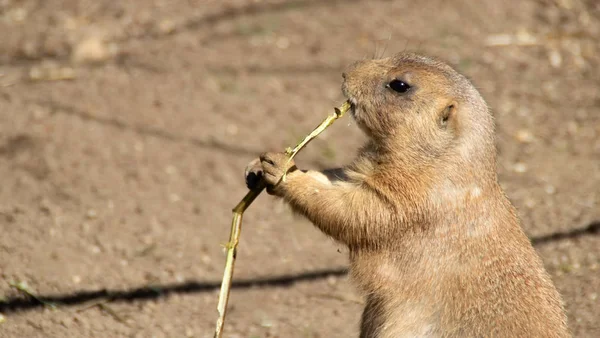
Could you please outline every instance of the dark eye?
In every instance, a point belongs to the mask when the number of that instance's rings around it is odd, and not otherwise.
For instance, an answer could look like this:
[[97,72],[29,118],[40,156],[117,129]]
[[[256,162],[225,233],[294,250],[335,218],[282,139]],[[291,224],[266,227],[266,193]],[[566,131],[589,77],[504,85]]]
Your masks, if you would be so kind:
[[399,93],[405,93],[412,87],[406,83],[400,80],[394,79],[396,80],[392,80],[386,87],[387,87]]

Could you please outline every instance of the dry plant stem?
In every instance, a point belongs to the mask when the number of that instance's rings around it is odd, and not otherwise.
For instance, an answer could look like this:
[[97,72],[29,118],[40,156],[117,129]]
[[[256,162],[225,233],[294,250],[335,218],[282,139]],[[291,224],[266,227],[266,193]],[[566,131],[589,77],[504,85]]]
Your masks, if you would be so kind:
[[40,303],[54,310],[58,306],[54,303],[50,302],[48,302],[39,297],[33,292],[31,291],[27,285],[22,282],[10,282],[9,285],[14,288],[39,302]]
[[[233,217],[229,241],[226,246],[227,252],[226,263],[220,291],[218,304],[217,308],[219,315],[214,336],[216,338],[221,338],[223,330],[227,306],[229,298],[235,259],[237,254],[237,247],[240,237],[243,213],[265,188],[264,182],[262,180],[258,186],[248,192],[244,197],[233,209]],[[327,128],[336,120],[344,115],[350,108],[350,102],[345,102],[341,107],[335,108],[335,112],[329,116],[302,141],[294,149],[288,148],[285,150],[289,157],[290,162],[300,150]],[[284,174],[282,180],[286,179]]]

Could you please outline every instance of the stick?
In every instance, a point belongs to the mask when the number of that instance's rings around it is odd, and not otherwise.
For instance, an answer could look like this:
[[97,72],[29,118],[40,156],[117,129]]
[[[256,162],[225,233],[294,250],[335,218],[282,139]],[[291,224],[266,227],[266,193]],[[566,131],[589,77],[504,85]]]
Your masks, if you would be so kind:
[[[217,309],[219,314],[216,324],[216,328],[214,338],[221,338],[223,330],[225,318],[232,280],[232,278],[241,229],[243,213],[265,188],[265,183],[261,180],[258,186],[248,192],[244,197],[233,209],[233,217],[229,241],[226,246],[227,250],[227,256]],[[341,117],[349,110],[351,106],[349,102],[345,102],[330,115],[295,147],[286,149],[286,153],[289,157],[290,162],[300,150],[327,128],[336,120]],[[285,180],[285,173],[280,181]]]
[[46,306],[52,309],[56,309],[57,305],[54,303],[46,301],[43,299],[39,297],[32,291],[30,289],[26,283],[24,282],[9,282],[9,286],[10,286],[25,294],[34,299],[45,306]]

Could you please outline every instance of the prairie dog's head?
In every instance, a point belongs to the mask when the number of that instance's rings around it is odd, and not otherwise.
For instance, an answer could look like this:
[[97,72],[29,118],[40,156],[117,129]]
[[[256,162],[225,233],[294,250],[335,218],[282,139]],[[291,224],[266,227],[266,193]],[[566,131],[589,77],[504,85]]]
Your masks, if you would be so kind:
[[414,151],[424,152],[434,157],[457,151],[468,157],[480,147],[493,147],[493,121],[485,103],[478,92],[468,80],[445,63],[425,56],[402,53],[388,58],[360,61],[353,64],[343,74],[344,79],[342,90],[353,105],[351,113],[362,130],[371,138],[384,143],[390,143],[410,148]]

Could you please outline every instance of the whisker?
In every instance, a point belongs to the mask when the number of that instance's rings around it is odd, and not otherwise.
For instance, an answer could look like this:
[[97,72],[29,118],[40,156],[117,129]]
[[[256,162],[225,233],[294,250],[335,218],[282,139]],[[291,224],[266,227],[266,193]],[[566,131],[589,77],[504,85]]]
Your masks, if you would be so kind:
[[391,40],[392,33],[390,32],[387,39],[386,43],[382,52],[380,56],[379,57],[379,58],[383,58],[384,57],[388,47]]
[[376,40],[374,40],[374,49],[373,54],[371,60],[373,60],[377,58],[378,41]]

